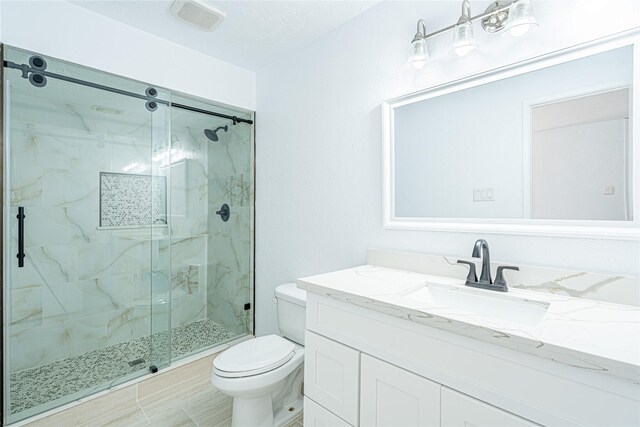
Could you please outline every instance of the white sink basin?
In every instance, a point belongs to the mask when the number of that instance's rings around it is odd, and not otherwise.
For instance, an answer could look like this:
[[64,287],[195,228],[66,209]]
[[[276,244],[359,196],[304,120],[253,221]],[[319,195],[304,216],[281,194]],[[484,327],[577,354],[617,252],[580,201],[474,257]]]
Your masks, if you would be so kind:
[[412,306],[428,307],[435,313],[439,311],[452,315],[461,316],[471,316],[475,319],[480,318],[491,322],[496,320],[516,323],[520,325],[535,326],[541,322],[549,306],[548,302],[533,301],[492,290],[484,290],[458,286],[451,286],[430,283],[406,293],[400,298],[407,300]]

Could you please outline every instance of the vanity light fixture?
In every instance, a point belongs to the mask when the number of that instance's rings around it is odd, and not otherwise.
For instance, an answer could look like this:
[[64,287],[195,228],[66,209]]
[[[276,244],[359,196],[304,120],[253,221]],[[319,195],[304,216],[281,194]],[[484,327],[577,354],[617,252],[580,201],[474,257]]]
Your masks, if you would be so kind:
[[459,56],[464,56],[466,55],[477,47],[477,42],[475,41],[471,19],[471,10],[469,0],[464,0],[462,4],[462,13],[455,27],[454,32],[453,51]]
[[539,26],[533,14],[533,9],[531,4],[531,0],[520,0],[511,4],[509,12],[509,20],[507,28],[512,36],[516,37],[520,37],[527,33],[531,26]]
[[457,23],[432,33],[426,34],[425,20],[419,19],[417,26],[417,31],[411,43],[411,51],[407,62],[416,69],[424,68],[429,56],[426,40],[454,29],[453,46],[453,51],[460,56],[466,55],[477,47],[473,32],[473,22],[480,20],[482,28],[487,32],[494,33],[507,29],[512,36],[519,37],[527,33],[531,26],[538,26],[537,22],[534,16],[531,0],[495,0],[482,14],[472,17],[469,0],[463,0],[462,5],[462,13]]
[[424,20],[420,19],[417,24],[417,31],[410,46],[410,54],[408,60],[408,64],[412,65],[416,69],[420,69],[424,67],[429,57],[425,34],[426,32],[426,25]]

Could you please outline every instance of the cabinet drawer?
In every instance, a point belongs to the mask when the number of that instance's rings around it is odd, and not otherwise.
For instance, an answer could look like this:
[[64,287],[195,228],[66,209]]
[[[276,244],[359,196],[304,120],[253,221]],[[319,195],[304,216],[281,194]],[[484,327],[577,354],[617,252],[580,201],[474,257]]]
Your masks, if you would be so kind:
[[470,426],[479,427],[532,427],[538,425],[505,411],[473,398],[442,386],[441,395],[441,425],[444,427],[466,427]]
[[349,424],[326,409],[316,403],[307,397],[304,397],[304,427],[351,427]]
[[361,426],[393,427],[416,426],[435,427],[440,425],[440,385],[422,377],[362,353],[361,362],[361,397],[360,418]]
[[358,351],[316,334],[307,331],[305,335],[305,348],[304,381],[305,394],[322,406],[353,425],[358,425],[360,356]]

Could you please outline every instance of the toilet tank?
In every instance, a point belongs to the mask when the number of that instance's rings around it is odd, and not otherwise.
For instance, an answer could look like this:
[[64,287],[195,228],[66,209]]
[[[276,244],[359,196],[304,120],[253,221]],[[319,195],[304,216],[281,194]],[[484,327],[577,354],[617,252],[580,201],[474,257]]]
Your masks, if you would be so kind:
[[301,345],[304,345],[304,337],[306,321],[306,291],[298,288],[295,283],[288,283],[276,287],[275,292],[277,307],[278,324],[281,336],[289,339]]

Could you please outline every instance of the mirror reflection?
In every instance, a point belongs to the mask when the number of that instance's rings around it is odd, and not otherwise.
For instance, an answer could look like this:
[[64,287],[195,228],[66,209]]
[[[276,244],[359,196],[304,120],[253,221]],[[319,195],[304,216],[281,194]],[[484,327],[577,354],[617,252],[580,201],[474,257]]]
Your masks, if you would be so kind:
[[393,133],[394,201],[396,217],[627,221],[633,220],[632,203],[632,161],[630,117],[633,73],[633,50],[629,46],[485,84],[426,99],[395,108]]

